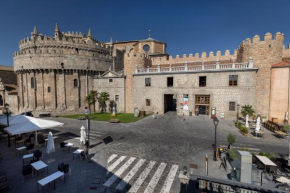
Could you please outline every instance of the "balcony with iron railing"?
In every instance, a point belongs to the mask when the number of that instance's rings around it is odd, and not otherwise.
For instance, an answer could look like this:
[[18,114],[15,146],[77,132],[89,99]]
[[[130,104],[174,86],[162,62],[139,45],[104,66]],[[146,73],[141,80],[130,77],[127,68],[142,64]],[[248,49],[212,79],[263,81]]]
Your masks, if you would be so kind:
[[205,62],[190,62],[178,63],[178,66],[170,64],[168,65],[157,64],[159,65],[153,67],[153,66],[145,68],[139,68],[137,65],[135,69],[135,74],[141,74],[166,73],[172,73],[193,72],[214,71],[236,70],[251,69],[259,69],[253,67],[253,61],[252,57],[250,57],[248,62],[239,63],[235,63],[234,59],[231,63],[221,63],[218,59],[215,63],[211,64],[205,64]]

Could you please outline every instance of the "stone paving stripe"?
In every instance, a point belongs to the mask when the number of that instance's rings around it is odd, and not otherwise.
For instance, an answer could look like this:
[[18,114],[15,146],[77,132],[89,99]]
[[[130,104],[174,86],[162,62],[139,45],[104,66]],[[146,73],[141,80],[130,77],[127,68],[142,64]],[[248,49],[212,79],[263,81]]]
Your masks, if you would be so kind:
[[93,133],[104,135],[107,134],[102,132],[96,131],[90,131],[90,134]]
[[107,180],[103,185],[107,187],[110,187],[122,174],[131,164],[132,163],[133,163],[136,158],[135,157],[131,157],[122,167]]
[[137,163],[131,170],[124,178],[117,186],[116,189],[122,191],[133,177],[137,172],[142,165],[143,165],[146,160],[144,159],[140,159]]
[[156,162],[154,161],[150,161],[150,162],[143,172],[141,173],[139,177],[129,191],[131,193],[137,193],[138,190],[146,178],[149,173],[152,169]]
[[111,165],[108,167],[108,172],[112,172],[116,166],[117,167],[126,157],[127,156],[121,156],[120,158]]
[[99,134],[90,133],[90,136],[99,137],[103,136]]
[[108,160],[108,164],[109,163],[116,157],[118,156],[115,154],[114,154],[110,156]]
[[144,193],[153,193],[156,186],[157,185],[160,178],[161,177],[164,170],[167,164],[162,162],[159,166],[157,170],[151,180],[146,189]]
[[165,181],[160,193],[169,193],[173,182],[177,171],[179,166],[177,165],[173,165],[170,170],[168,175]]

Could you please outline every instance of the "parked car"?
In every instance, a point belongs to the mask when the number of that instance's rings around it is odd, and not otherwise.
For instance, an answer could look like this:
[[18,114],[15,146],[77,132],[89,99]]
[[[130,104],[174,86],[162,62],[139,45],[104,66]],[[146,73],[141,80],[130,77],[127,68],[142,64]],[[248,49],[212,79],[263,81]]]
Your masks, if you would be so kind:
[[21,115],[25,115],[28,116],[33,117],[32,111],[29,111],[21,113]]

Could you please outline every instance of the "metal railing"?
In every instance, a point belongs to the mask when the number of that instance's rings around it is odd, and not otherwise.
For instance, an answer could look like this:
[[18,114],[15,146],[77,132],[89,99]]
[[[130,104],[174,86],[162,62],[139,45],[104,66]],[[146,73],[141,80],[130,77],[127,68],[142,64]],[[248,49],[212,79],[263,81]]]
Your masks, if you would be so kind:
[[215,178],[206,176],[196,175],[195,174],[191,176],[187,189],[187,193],[196,193],[207,192],[216,193],[220,192],[227,193],[279,193],[283,192],[286,193],[286,191],[275,189],[265,188],[265,187],[249,184],[234,181]]

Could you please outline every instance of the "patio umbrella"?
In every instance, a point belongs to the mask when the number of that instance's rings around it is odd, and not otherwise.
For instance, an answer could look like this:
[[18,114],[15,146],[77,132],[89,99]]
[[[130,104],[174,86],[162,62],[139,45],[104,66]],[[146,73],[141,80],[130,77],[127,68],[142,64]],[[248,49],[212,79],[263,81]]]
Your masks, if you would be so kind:
[[[12,116],[9,116],[9,125],[17,124],[29,121],[29,118],[27,116],[21,115],[16,115]],[[7,117],[4,117],[0,119],[0,124],[7,125],[8,125],[7,122]]]
[[288,113],[289,115],[288,110],[285,115],[285,119],[288,123]]
[[260,129],[260,125],[261,119],[259,115],[256,121],[256,129],[255,127],[256,139],[257,137],[257,133]]
[[46,153],[49,154],[50,154],[50,159],[47,161],[50,162],[55,161],[51,159],[51,153],[55,151],[55,147],[54,143],[53,134],[50,132],[49,131],[47,145]]
[[80,144],[83,145],[86,143],[86,136],[85,127],[83,126],[81,127],[80,136],[81,134],[80,140]]
[[246,115],[246,127],[249,128],[249,124],[248,121],[249,115]]
[[61,126],[64,124],[59,122],[48,120],[46,120],[22,115],[20,115],[24,117],[18,119],[24,120],[25,117],[26,119],[27,120],[20,123],[14,124],[13,124],[8,127],[7,126],[4,130],[8,132],[11,135],[15,135],[24,133],[35,132],[35,137],[36,143],[37,145],[37,131],[39,130],[51,128]]

